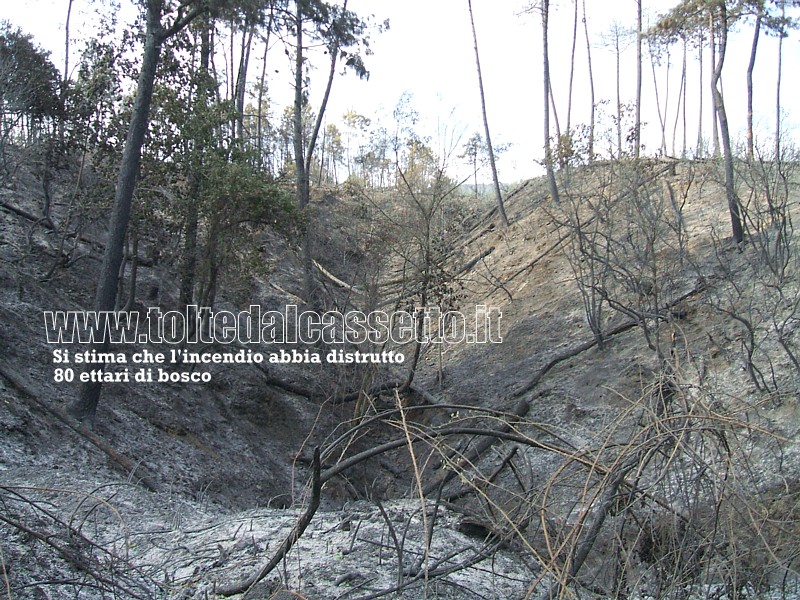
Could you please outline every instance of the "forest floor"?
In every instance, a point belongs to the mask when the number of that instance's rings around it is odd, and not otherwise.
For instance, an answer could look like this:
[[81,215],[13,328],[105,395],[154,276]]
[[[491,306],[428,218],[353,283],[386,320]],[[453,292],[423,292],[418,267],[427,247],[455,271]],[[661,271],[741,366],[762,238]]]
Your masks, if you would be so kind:
[[[64,421],[64,409],[78,392],[78,383],[55,382],[53,349],[45,336],[43,311],[90,309],[101,256],[102,225],[87,227],[71,267],[51,271],[64,239],[36,217],[42,198],[36,178],[21,170],[12,186],[0,195],[0,598],[214,598],[260,569],[277,551],[311,501],[314,447],[334,448],[322,461],[323,471],[360,452],[399,439],[392,449],[325,479],[317,513],[295,546],[248,596],[260,598],[372,598],[397,592],[408,598],[520,598],[551,585],[554,579],[534,557],[560,556],[550,539],[534,526],[514,537],[493,531],[503,507],[511,506],[516,477],[523,489],[551,489],[554,497],[580,499],[586,479],[554,485],[556,474],[571,472],[562,454],[536,452],[522,443],[506,442],[484,450],[474,461],[483,474],[497,472],[498,497],[471,494],[467,476],[438,487],[421,506],[417,487],[441,479],[448,449],[467,455],[472,439],[409,454],[404,435],[468,421],[469,408],[510,412],[525,402],[524,423],[514,430],[544,445],[560,443],[586,456],[602,434],[617,443],[641,416],[631,413],[662,379],[664,363],[627,315],[608,310],[603,327],[611,333],[602,350],[594,345],[568,253],[569,240],[541,180],[530,180],[508,195],[509,229],[501,228],[490,211],[463,233],[448,262],[463,287],[459,307],[466,312],[481,304],[501,311],[501,343],[426,346],[402,422],[394,417],[360,429],[354,403],[335,401],[343,379],[352,382],[353,371],[334,365],[203,365],[211,383],[107,383],[93,432]],[[696,268],[679,282],[672,296],[681,298],[680,315],[659,333],[670,343],[671,366],[692,393],[703,385],[702,403],[716,422],[745,421],[762,436],[747,456],[764,495],[798,488],[800,404],[798,374],[786,358],[771,359],[773,389],[758,389],[744,363],[742,325],[722,315],[706,284],[726,269],[746,269],[745,258],[726,237],[727,211],[711,167],[681,165],[676,174],[655,165],[659,186],[668,182],[682,197],[687,246]],[[342,194],[315,201],[326,227],[317,239],[321,282],[341,297],[361,266],[347,253],[359,200]],[[275,235],[266,234],[264,257],[270,274],[254,282],[249,300],[270,311],[303,302],[303,269],[299,250]],[[174,265],[164,257],[139,266],[139,287],[145,306],[178,309]],[[589,557],[581,585],[586,594],[602,598],[613,586],[607,567],[609,537]],[[781,597],[798,597],[795,557],[780,558],[787,567]],[[740,597],[710,575],[700,588],[707,597]],[[392,393],[375,393],[368,401],[376,412],[396,407]],[[739,590],[758,581],[764,594],[776,589],[774,573],[765,571]],[[66,199],[55,196],[54,220],[65,217]],[[358,432],[346,445],[330,446],[351,426]],[[386,380],[403,378],[404,370],[397,366],[380,372]],[[765,335],[762,350],[776,358],[777,341]],[[245,304],[223,296],[219,307],[240,311]],[[732,436],[726,443],[745,447],[751,440]],[[796,505],[776,507],[778,513],[795,516]],[[639,575],[644,583],[657,568],[644,566]],[[781,525],[792,537],[797,531],[795,522]],[[123,350],[128,360],[140,346]]]

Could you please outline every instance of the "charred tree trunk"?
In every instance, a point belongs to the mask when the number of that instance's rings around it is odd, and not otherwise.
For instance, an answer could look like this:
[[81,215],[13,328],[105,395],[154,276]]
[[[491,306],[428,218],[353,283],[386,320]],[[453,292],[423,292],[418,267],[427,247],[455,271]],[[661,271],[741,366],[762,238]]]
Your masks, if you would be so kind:
[[[203,158],[205,143],[205,134],[201,131],[196,140],[194,149],[197,154],[194,159],[189,175],[190,185],[189,203],[185,220],[179,303],[185,306],[191,305],[194,298],[194,292],[197,264],[197,250],[199,219],[199,205],[201,200],[202,184]],[[200,65],[196,83],[195,98],[196,105],[204,114],[208,96],[208,86],[206,82],[210,75],[209,71],[211,50],[210,41],[210,34],[211,22],[203,23],[201,31]]]
[[308,176],[305,169],[305,163],[303,141],[303,128],[302,117],[304,101],[303,88],[304,49],[303,44],[303,16],[301,4],[301,0],[297,0],[295,23],[296,28],[295,83],[293,131],[293,141],[297,203],[298,209],[303,210],[308,203],[310,198],[308,180]]
[[[162,42],[185,27],[205,9],[205,5],[197,5],[188,13],[180,13],[178,18],[167,31],[161,24],[164,0],[147,0],[146,29],[143,56],[129,129],[124,148],[117,181],[109,231],[95,299],[95,310],[106,317],[99,319],[98,341],[93,344],[94,351],[103,352],[109,347],[109,341],[105,334],[108,321],[107,314],[115,309],[119,274],[141,158],[141,152],[149,122],[149,113]],[[102,382],[90,382],[83,385],[79,396],[69,407],[70,414],[80,421],[91,425],[94,420],[101,393]]]
[[739,200],[736,194],[734,176],[733,154],[727,117],[723,94],[720,88],[720,81],[726,53],[728,28],[727,19],[727,9],[723,1],[719,8],[719,47],[717,53],[717,59],[712,80],[712,92],[714,96],[714,102],[722,145],[726,194],[731,221],[733,238],[736,244],[740,244],[743,240],[744,235],[740,212]]
[[549,18],[549,0],[543,0],[541,8],[543,51],[543,80],[544,102],[543,113],[544,117],[544,137],[545,163],[549,188],[552,200],[556,204],[560,203],[559,193],[554,171],[552,147],[550,137],[550,69],[548,48]]
[[[147,16],[147,29],[143,57],[128,135],[125,144],[115,192],[115,198],[101,272],[95,299],[95,310],[100,311],[114,311],[117,297],[118,279],[136,182],[141,158],[141,151],[148,124],[148,118],[161,46],[161,1],[152,0],[148,3]],[[97,381],[83,384],[79,397],[70,407],[69,412],[80,421],[93,423],[103,385]],[[109,341],[104,336],[107,317],[99,322],[101,341],[94,342],[94,349],[101,353],[107,350]]]
[[246,19],[242,39],[242,45],[235,90],[235,99],[236,119],[234,133],[235,138],[242,143],[244,136],[244,120],[245,98],[247,74],[249,63],[253,36],[255,32],[255,26]]
[[713,12],[709,12],[709,39],[711,54],[711,63],[712,75],[711,79],[712,93],[712,132],[714,155],[717,158],[720,154],[720,147],[719,128],[717,110],[716,91],[716,76],[715,72],[718,61],[716,43],[716,30]]

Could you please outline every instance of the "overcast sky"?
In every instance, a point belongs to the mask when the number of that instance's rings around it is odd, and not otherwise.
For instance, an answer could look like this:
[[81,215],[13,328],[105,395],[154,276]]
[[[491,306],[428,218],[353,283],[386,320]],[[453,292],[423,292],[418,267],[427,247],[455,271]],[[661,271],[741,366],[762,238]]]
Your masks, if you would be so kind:
[[[466,0],[350,0],[348,7],[363,15],[374,14],[377,21],[390,20],[390,31],[372,36],[373,55],[367,61],[371,76],[366,83],[349,74],[335,82],[329,110],[329,122],[335,122],[349,109],[370,117],[389,118],[401,94],[409,91],[436,148],[452,145],[451,137],[463,134],[463,143],[473,132],[482,131],[473,48]],[[538,14],[522,14],[525,0],[473,0],[490,125],[494,143],[511,144],[499,164],[501,179],[508,182],[539,174],[542,146],[541,28]],[[603,44],[614,22],[632,29],[635,25],[635,0],[586,0],[597,100],[607,102],[602,109],[607,115],[615,111],[615,53]],[[68,0],[1,0],[0,17],[18,25],[50,51],[57,67],[63,64],[64,25]],[[732,34],[723,82],[733,133],[737,140],[744,139],[745,115],[745,73],[752,36],[752,25],[747,23]],[[572,42],[572,3],[558,0],[551,21],[551,56],[554,92],[561,126],[565,127],[570,53]],[[777,40],[762,36],[756,71],[756,128],[764,138],[774,130]],[[798,34],[794,33],[784,43],[783,107],[789,112],[786,125],[796,137],[799,119],[790,113],[800,88],[793,70],[800,62]],[[579,22],[572,124],[587,123],[590,108],[585,39]],[[645,143],[649,153],[660,147],[660,128],[650,64],[646,58],[644,73],[644,99]],[[698,64],[696,51],[690,51],[688,99],[689,149],[695,148],[697,138]],[[667,136],[668,153],[672,151],[672,133],[677,113],[681,50],[674,48],[671,57]],[[284,53],[279,48],[270,55],[272,74],[271,93],[280,98],[291,94],[291,75]],[[91,0],[74,0],[72,30],[76,39],[89,36],[93,11]],[[623,56],[623,101],[631,103],[634,97],[635,53],[632,43]],[[677,2],[666,0],[645,0],[646,18],[652,20]],[[710,93],[704,89],[705,126],[711,123]],[[661,104],[665,101],[665,69],[658,70]],[[122,0],[121,20],[132,14],[131,0]],[[313,80],[312,102],[319,97],[323,81]],[[255,50],[254,68],[260,72],[260,50]],[[708,88],[710,67],[706,58],[704,87]],[[677,152],[681,150],[682,123],[678,124]],[[442,142],[436,131],[447,133],[448,142]]]

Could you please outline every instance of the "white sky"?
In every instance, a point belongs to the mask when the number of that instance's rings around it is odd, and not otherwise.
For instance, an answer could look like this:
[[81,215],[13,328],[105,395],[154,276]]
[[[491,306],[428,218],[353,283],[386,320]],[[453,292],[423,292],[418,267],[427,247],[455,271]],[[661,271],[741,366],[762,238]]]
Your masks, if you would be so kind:
[[[375,14],[376,21],[391,20],[390,31],[372,36],[373,55],[366,60],[371,76],[368,82],[359,82],[353,74],[335,81],[328,113],[328,122],[337,122],[348,108],[367,116],[388,119],[402,93],[408,91],[437,147],[436,130],[447,130],[449,136],[463,132],[463,144],[472,132],[483,131],[471,34],[466,0],[350,0],[348,7],[362,15]],[[473,0],[488,112],[493,142],[512,144],[499,163],[501,179],[508,182],[539,174],[542,146],[541,28],[538,14],[520,15],[527,0]],[[615,63],[613,50],[603,47],[602,37],[608,33],[614,21],[632,29],[635,25],[635,0],[586,0],[597,100],[607,100],[606,113],[615,111]],[[51,51],[56,66],[63,62],[64,24],[68,0],[0,0],[0,19],[9,19]],[[729,116],[735,141],[743,141],[745,124],[745,73],[752,37],[752,24],[746,23],[731,35],[723,79]],[[572,2],[553,0],[550,46],[554,93],[562,129],[565,125],[572,30]],[[761,36],[756,70],[755,103],[757,137],[767,138],[774,131],[777,39]],[[799,34],[794,32],[784,43],[784,70],[782,100],[788,129],[795,134],[800,116],[791,114],[800,86],[793,70],[800,62]],[[587,123],[590,104],[583,30],[579,22],[572,124]],[[660,130],[649,59],[644,60],[644,140],[649,153],[660,147]],[[693,150],[697,139],[698,64],[696,51],[689,51],[688,146]],[[291,95],[290,72],[282,49],[276,47],[268,59],[274,67],[270,93],[279,98]],[[667,140],[668,154],[672,149],[672,132],[677,113],[681,50],[675,47],[672,54]],[[90,36],[93,7],[107,3],[74,0],[72,30],[76,39]],[[635,53],[632,43],[622,58],[623,102],[633,102],[635,80]],[[653,20],[678,0],[645,0],[645,12]],[[704,124],[710,137],[709,59],[706,54],[704,89]],[[312,80],[312,104],[320,96],[323,81]],[[253,73],[260,72],[261,49],[253,52]],[[131,14],[132,0],[120,0],[123,6],[120,15]],[[662,87],[660,93],[663,106],[665,70],[657,71]],[[678,124],[677,153],[681,152],[682,123]],[[321,64],[319,80],[327,68]]]

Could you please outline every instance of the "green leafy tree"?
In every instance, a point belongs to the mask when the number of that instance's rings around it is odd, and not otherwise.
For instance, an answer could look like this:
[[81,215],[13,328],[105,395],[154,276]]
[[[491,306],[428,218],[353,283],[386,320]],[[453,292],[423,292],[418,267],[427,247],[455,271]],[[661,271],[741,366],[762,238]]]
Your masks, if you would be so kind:
[[[116,130],[119,115],[123,107],[123,85],[127,83],[128,75],[125,71],[127,61],[122,57],[126,50],[126,38],[119,43],[97,37],[89,40],[84,48],[75,79],[71,81],[65,100],[68,143],[75,147],[92,151],[97,156],[119,148],[112,141],[125,133]],[[116,153],[121,154],[121,149]]]
[[[368,78],[368,73],[361,53],[369,54],[368,24],[347,8],[347,1],[340,7],[316,0],[296,0],[292,24],[295,35],[295,49],[294,144],[295,175],[297,190],[297,204],[300,209],[304,208],[310,200],[310,166],[316,147],[316,143],[324,117],[338,65],[341,61],[361,78]],[[323,44],[329,57],[329,70],[325,89],[307,144],[303,144],[303,108],[307,104],[306,77],[306,49],[310,44]]]
[[[150,109],[158,66],[164,42],[183,29],[199,16],[212,8],[212,0],[188,0],[175,5],[164,0],[142,0],[145,14],[145,39],[141,64],[131,118],[118,174],[109,232],[95,299],[95,309],[105,314],[115,309],[117,297],[118,280],[141,158],[141,152],[148,126]],[[94,420],[101,393],[102,383],[86,383],[82,388],[80,395],[70,406],[70,413],[80,421],[91,424]],[[108,340],[96,342],[96,350],[103,352],[108,348]]]
[[256,231],[265,227],[288,230],[297,225],[296,212],[291,195],[286,189],[256,169],[246,160],[234,160],[212,155],[206,160],[203,190],[199,202],[199,211],[204,233],[198,243],[198,303],[202,306],[212,307],[215,303],[217,291],[222,283],[231,289],[249,289],[250,277],[256,273],[261,263],[258,259],[258,245],[251,242]]
[[12,28],[8,22],[0,23],[0,118],[4,124],[4,129],[9,121],[14,122],[18,119],[26,119],[29,133],[46,120],[58,118],[60,111],[60,77],[58,71],[49,59],[49,54],[35,45],[32,40],[31,36],[23,34],[21,30]]
[[[310,203],[310,171],[316,148],[317,140],[323,121],[338,66],[342,61],[346,68],[352,69],[360,78],[368,78],[368,73],[361,55],[370,53],[367,23],[347,8],[347,0],[341,7],[317,0],[295,0],[295,11],[289,23],[289,28],[294,30],[294,74],[295,80],[293,138],[294,161],[297,207],[302,211]],[[307,144],[303,144],[304,108],[308,102],[306,79],[306,50],[310,44],[323,44],[329,57],[329,69],[326,85]],[[314,302],[316,286],[313,274],[312,237],[313,224],[309,218],[303,242],[303,253],[307,302]]]
[[50,220],[51,182],[54,169],[63,153],[63,148],[55,134],[55,125],[63,125],[63,113],[60,92],[60,77],[48,54],[33,43],[32,38],[6,23],[0,23],[0,170],[0,182],[11,169],[11,160],[5,149],[12,137],[22,141],[28,146],[25,157],[17,159],[33,165],[41,180],[44,199],[41,209],[44,219]]

